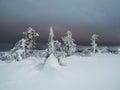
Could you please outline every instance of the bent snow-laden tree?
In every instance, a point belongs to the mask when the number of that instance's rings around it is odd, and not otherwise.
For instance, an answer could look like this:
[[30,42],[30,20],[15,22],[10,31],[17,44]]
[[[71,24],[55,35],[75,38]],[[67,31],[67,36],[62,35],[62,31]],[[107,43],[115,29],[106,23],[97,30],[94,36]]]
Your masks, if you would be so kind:
[[12,54],[12,58],[16,60],[17,61],[19,61],[25,58],[25,41],[26,43],[25,39],[22,39],[20,40],[15,44],[14,48],[10,50],[11,54]]
[[47,55],[45,61],[43,65],[45,65],[46,68],[46,66],[49,67],[47,66],[54,67],[59,67],[59,61],[60,61],[58,57],[57,56],[57,49],[60,48],[61,43],[58,41],[53,39],[54,37],[53,29],[54,28],[50,27],[49,40],[48,38],[49,43],[48,44],[48,48],[46,49],[46,53]]
[[26,40],[25,45],[25,56],[27,57],[32,55],[33,53],[34,48],[35,49],[36,42],[35,44],[35,38],[39,36],[38,32],[37,34],[36,31],[32,28],[30,27],[27,29],[28,30],[22,33],[25,35],[25,42]]
[[7,52],[5,52],[1,53],[0,58],[0,59],[4,61],[9,60],[14,60],[19,61],[23,59],[24,59],[25,49],[25,39],[22,39],[18,41],[12,49]]
[[75,53],[76,49],[76,44],[73,42],[75,41],[72,37],[72,33],[69,31],[68,30],[66,36],[62,37],[62,40],[64,44],[63,48],[64,52],[68,55],[66,56],[69,56]]
[[97,46],[96,40],[98,40],[99,35],[95,34],[93,34],[91,39],[92,43],[91,42],[92,48],[92,53],[94,53],[95,54],[98,50],[99,52],[98,44]]
[[52,52],[56,57],[57,55],[57,49],[58,51],[61,47],[61,43],[57,40],[54,40],[54,36],[53,29],[54,28],[50,27],[49,40],[48,38],[49,43],[48,44],[48,49],[47,47],[46,51],[48,57]]

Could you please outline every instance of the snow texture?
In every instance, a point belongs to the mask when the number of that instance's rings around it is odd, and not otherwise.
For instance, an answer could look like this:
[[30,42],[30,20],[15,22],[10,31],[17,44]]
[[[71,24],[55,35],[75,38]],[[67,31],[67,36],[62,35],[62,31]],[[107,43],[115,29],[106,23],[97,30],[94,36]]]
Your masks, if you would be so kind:
[[[42,64],[45,58],[37,58],[33,57],[17,62],[13,61],[13,62],[8,63],[1,61],[0,62],[0,90],[120,90],[120,59],[120,55],[108,54],[95,54],[95,55],[88,57],[75,56],[75,55],[65,58],[61,59],[61,62],[65,64],[65,66],[63,66],[59,69],[49,70],[42,70],[37,67],[41,62]],[[47,63],[51,63],[51,61],[56,61],[56,58],[52,55],[48,58],[47,62],[48,61]],[[56,65],[57,61],[54,65],[54,63],[52,63],[53,66]]]
[[45,69],[56,69],[60,68],[60,66],[57,58],[52,54],[47,58],[47,59],[44,66]]

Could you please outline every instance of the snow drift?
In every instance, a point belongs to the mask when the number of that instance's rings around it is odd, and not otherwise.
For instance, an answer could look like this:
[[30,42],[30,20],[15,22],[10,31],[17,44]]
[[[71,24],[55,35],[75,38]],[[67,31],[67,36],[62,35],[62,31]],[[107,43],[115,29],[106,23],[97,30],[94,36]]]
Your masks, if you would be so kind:
[[57,58],[52,54],[47,58],[47,59],[44,65],[44,69],[56,69],[60,68],[60,66]]

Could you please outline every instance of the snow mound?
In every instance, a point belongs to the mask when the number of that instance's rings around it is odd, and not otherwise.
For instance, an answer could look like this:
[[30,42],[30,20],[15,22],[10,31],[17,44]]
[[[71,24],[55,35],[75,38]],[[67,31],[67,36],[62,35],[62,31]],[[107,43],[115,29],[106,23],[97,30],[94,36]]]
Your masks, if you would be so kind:
[[52,69],[50,68],[55,69],[61,68],[60,67],[60,66],[57,58],[52,54],[47,58],[44,68],[47,69]]

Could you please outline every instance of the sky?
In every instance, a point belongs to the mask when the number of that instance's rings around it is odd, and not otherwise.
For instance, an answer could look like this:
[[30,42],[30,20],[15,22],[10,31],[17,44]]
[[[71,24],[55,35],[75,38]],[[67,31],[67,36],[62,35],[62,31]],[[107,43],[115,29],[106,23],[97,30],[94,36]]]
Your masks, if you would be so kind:
[[26,30],[29,26],[34,28],[40,35],[40,36],[37,40],[38,43],[46,43],[48,40],[48,35],[50,26],[54,26],[53,27],[55,34],[55,39],[61,40],[60,39],[60,37],[64,36],[67,30],[69,30],[73,33],[73,37],[76,41],[76,43],[81,44],[89,44],[90,42],[90,38],[93,33],[99,34],[100,37],[99,42],[100,44],[109,45],[120,45],[120,5],[120,0],[0,0],[0,43],[14,43],[16,42],[23,37],[22,32]]

